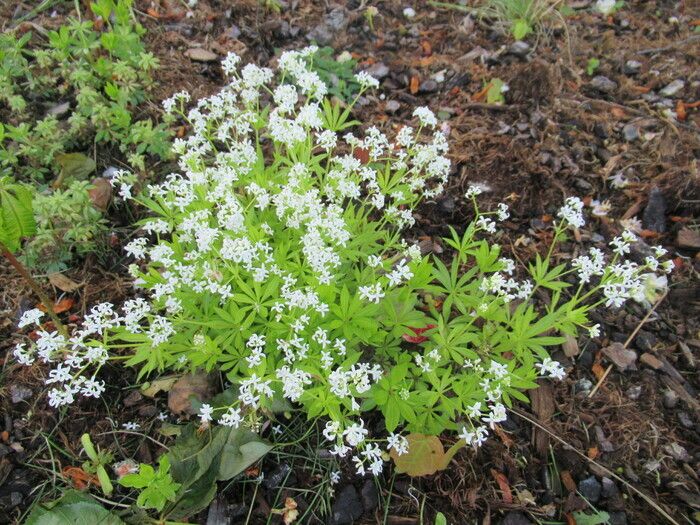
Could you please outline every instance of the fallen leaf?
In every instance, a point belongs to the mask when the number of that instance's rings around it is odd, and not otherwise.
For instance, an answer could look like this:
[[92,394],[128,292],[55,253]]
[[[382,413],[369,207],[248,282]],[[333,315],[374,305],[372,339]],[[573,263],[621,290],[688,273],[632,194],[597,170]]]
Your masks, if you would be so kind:
[[196,413],[191,398],[195,398],[200,402],[211,397],[214,389],[214,383],[211,375],[201,372],[193,374],[188,374],[178,379],[172,386],[168,394],[168,406],[171,412],[176,415],[185,413],[192,414]]
[[75,488],[82,490],[86,488],[89,483],[99,486],[99,482],[96,476],[89,474],[79,467],[68,466],[63,468],[61,472],[62,476],[68,479]]
[[105,177],[98,177],[91,181],[92,188],[88,190],[88,194],[93,206],[101,211],[106,211],[107,207],[108,207],[112,197],[112,185]]
[[421,49],[424,56],[428,56],[432,55],[432,47],[429,41],[425,40],[424,40],[420,42]]
[[570,492],[576,492],[577,488],[577,485],[573,478],[571,474],[568,470],[561,470],[560,473],[560,478],[562,483],[566,489]]
[[71,293],[80,287],[81,285],[59,272],[55,272],[48,275],[48,279],[51,284],[62,291],[67,293]]
[[509,504],[513,504],[513,496],[506,476],[502,473],[494,469],[490,469],[491,473],[493,477],[499,486],[502,493],[502,499],[504,503]]
[[611,113],[615,118],[619,120],[623,119],[627,117],[627,115],[623,109],[616,107],[612,107],[610,111],[611,111]]
[[174,384],[178,379],[179,376],[166,376],[153,381],[149,383],[144,383],[141,388],[141,392],[144,396],[152,398],[157,394],[162,391],[168,391]]
[[587,452],[587,455],[590,459],[595,460],[599,455],[599,451],[597,447],[590,447]]
[[617,367],[621,371],[632,370],[636,369],[635,363],[637,359],[637,354],[633,351],[625,348],[623,344],[618,342],[615,342],[610,345],[602,349],[602,351]]
[[418,76],[412,76],[410,80],[409,89],[411,94],[415,94],[418,92],[420,84],[420,80]]
[[678,120],[683,121],[687,120],[687,113],[685,105],[683,101],[679,100],[678,99],[676,106],[676,113]]
[[396,473],[405,473],[413,477],[417,477],[431,475],[445,467],[445,454],[443,446],[441,442],[437,436],[431,436],[415,433],[406,436],[408,443],[408,452],[399,456],[393,448],[389,453],[396,466]]
[[598,380],[600,380],[604,377],[605,373],[605,369],[598,363],[594,363],[592,366],[591,370],[592,372]]
[[361,162],[363,165],[368,163],[370,159],[369,156],[369,150],[364,148],[360,148],[358,147],[353,150],[353,157]]
[[[54,304],[52,310],[53,308],[54,313],[59,314],[70,310],[73,306],[76,301],[72,298],[64,298]],[[46,308],[42,303],[37,304],[37,308],[46,313]]]

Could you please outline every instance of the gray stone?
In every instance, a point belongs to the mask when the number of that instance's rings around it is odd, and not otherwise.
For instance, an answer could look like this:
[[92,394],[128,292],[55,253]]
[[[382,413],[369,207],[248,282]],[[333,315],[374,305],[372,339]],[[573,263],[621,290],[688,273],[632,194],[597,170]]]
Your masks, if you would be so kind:
[[642,63],[638,61],[634,60],[628,60],[623,67],[623,73],[629,76],[633,76],[639,73],[642,67]]
[[677,414],[678,418],[680,422],[683,427],[691,429],[695,426],[692,420],[689,415],[685,412],[680,410]]
[[617,486],[613,480],[607,477],[603,477],[601,481],[602,481],[602,491],[601,493],[604,498],[609,498],[617,496],[619,494],[619,490]]
[[606,93],[606,94],[614,92],[618,87],[617,83],[602,75],[598,75],[593,78],[590,83],[591,87],[602,93]]
[[344,31],[348,23],[346,9],[339,7],[334,9],[325,16],[322,22],[310,31],[306,36],[309,41],[315,41],[321,45],[328,45],[334,40],[335,36]]
[[10,386],[10,392],[11,400],[13,404],[17,404],[31,397],[33,393],[32,390],[24,386],[14,384]]
[[593,188],[592,184],[587,181],[584,179],[580,178],[576,178],[574,182],[575,186],[579,189],[586,192],[591,191]]
[[373,511],[378,506],[379,502],[378,493],[376,485],[373,479],[369,479],[364,482],[361,491],[361,495],[362,503],[365,513],[369,513]]
[[631,124],[627,124],[623,127],[622,131],[624,139],[628,142],[632,142],[639,139],[640,135],[638,126]]
[[527,518],[526,515],[521,512],[509,512],[500,523],[502,525],[532,525],[532,521]]
[[602,491],[602,486],[600,482],[593,476],[589,476],[591,477],[586,478],[579,482],[578,486],[578,490],[585,499],[591,503],[597,503],[600,499]]
[[582,378],[577,381],[574,386],[574,393],[582,393],[587,394],[591,391],[593,387],[593,383],[589,380],[585,378]]
[[648,202],[642,217],[642,224],[645,229],[662,233],[666,231],[666,202],[664,196],[657,186],[653,186],[650,192]]
[[419,93],[433,93],[437,91],[439,86],[435,80],[431,79],[427,79],[421,83],[419,89]]
[[386,102],[385,107],[385,111],[388,113],[394,113],[400,109],[400,103],[394,100],[390,100]]
[[627,525],[627,521],[626,514],[624,511],[609,512],[609,518],[608,525]]
[[531,49],[530,45],[526,42],[522,41],[516,41],[508,48],[508,53],[517,57],[521,59],[525,59],[529,53],[530,53]]
[[331,510],[331,515],[328,520],[329,525],[347,525],[351,524],[362,516],[363,512],[363,507],[356,490],[354,486],[350,485],[346,485],[339,492],[333,503]]
[[378,80],[381,80],[388,76],[390,71],[388,67],[382,62],[378,62],[373,64],[368,68],[364,71],[370,75]]
[[683,89],[685,85],[685,82],[679,79],[676,79],[666,86],[660,91],[660,94],[665,97],[673,97]]
[[663,397],[663,404],[665,408],[670,409],[674,408],[678,404],[679,398],[675,391],[669,389],[664,392]]

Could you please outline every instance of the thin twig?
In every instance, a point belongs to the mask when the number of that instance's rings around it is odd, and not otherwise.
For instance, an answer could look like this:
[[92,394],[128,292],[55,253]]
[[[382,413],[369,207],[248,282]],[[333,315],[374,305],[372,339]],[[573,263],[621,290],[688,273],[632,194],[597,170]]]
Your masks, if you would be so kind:
[[638,495],[669,522],[674,525],[682,525],[677,521],[664,510],[650,497],[613,472],[596,461],[590,458],[578,450],[563,439],[524,413],[511,407],[510,411],[527,421],[546,433],[567,448],[605,472],[609,476],[624,484],[628,489]]
[[58,317],[54,310],[54,306],[47,296],[25,267],[10,251],[1,241],[0,243],[0,251],[3,255],[24,280],[32,289],[37,296],[56,326],[56,328],[63,336],[68,337],[68,331]]
[[657,48],[651,48],[635,51],[636,54],[643,55],[652,54],[656,53],[663,52],[673,49],[678,46],[684,45],[700,39],[700,35],[693,35],[683,40],[676,41],[669,45]]
[[[664,293],[664,294],[654,305],[636,327],[627,339],[623,345],[623,348],[627,348],[627,347],[631,342],[637,334],[641,328],[664,299],[668,293]],[[611,371],[614,364],[610,364],[603,375],[588,396],[588,398],[593,397],[605,380]]]

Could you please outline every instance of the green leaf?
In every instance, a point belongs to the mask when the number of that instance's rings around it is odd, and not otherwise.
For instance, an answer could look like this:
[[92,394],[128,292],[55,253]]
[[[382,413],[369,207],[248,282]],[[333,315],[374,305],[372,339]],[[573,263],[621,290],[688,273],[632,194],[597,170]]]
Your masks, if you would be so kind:
[[198,434],[194,425],[188,425],[183,430],[168,454],[172,467],[173,478],[182,484],[174,508],[169,514],[170,519],[180,519],[191,515],[207,507],[216,493],[216,482],[229,480],[242,472],[272,449],[272,445],[262,439],[256,434],[244,429],[237,429],[221,426],[214,427],[202,435]]
[[75,491],[69,491],[62,497],[54,502],[36,506],[25,522],[25,525],[123,525],[124,523],[120,518],[106,509],[99,503],[88,495]]
[[436,515],[435,520],[435,525],[447,525],[447,520],[445,516],[442,512],[438,512]]
[[526,19],[518,19],[513,23],[511,30],[513,35],[516,40],[521,40],[530,33],[532,32],[532,28]]
[[577,525],[602,525],[608,523],[610,519],[610,515],[606,512],[602,511],[597,511],[593,514],[587,514],[583,512],[579,511],[572,514]]
[[0,177],[0,242],[6,246],[10,252],[16,252],[20,247],[22,238],[34,235],[36,231],[36,226],[33,209],[33,192],[28,188],[18,183],[13,182],[10,177]]

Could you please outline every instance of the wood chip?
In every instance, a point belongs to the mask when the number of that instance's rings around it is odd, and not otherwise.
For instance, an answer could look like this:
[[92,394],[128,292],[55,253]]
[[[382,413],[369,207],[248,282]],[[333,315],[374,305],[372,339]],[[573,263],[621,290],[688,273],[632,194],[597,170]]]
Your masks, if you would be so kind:
[[[536,415],[539,422],[544,424],[548,423],[555,412],[556,408],[554,401],[552,386],[547,380],[538,380],[539,387],[528,392],[532,405],[533,410]],[[540,457],[546,457],[549,450],[549,437],[547,433],[536,427],[533,430],[533,443]]]
[[184,54],[189,58],[194,61],[201,62],[210,62],[218,60],[218,55],[208,50],[201,48],[191,48],[186,50]]
[[602,349],[602,351],[617,367],[621,371],[632,370],[636,369],[635,363],[637,359],[637,353],[628,349],[622,344],[618,342],[615,342],[610,345]]
[[580,351],[576,338],[570,335],[564,335],[565,341],[562,346],[563,351],[567,357],[573,357],[579,355]]
[[697,232],[688,228],[683,228],[678,232],[676,242],[679,248],[695,250],[700,250],[700,233]]
[[663,363],[657,358],[653,355],[649,353],[643,353],[640,358],[640,362],[656,370],[663,368]]

